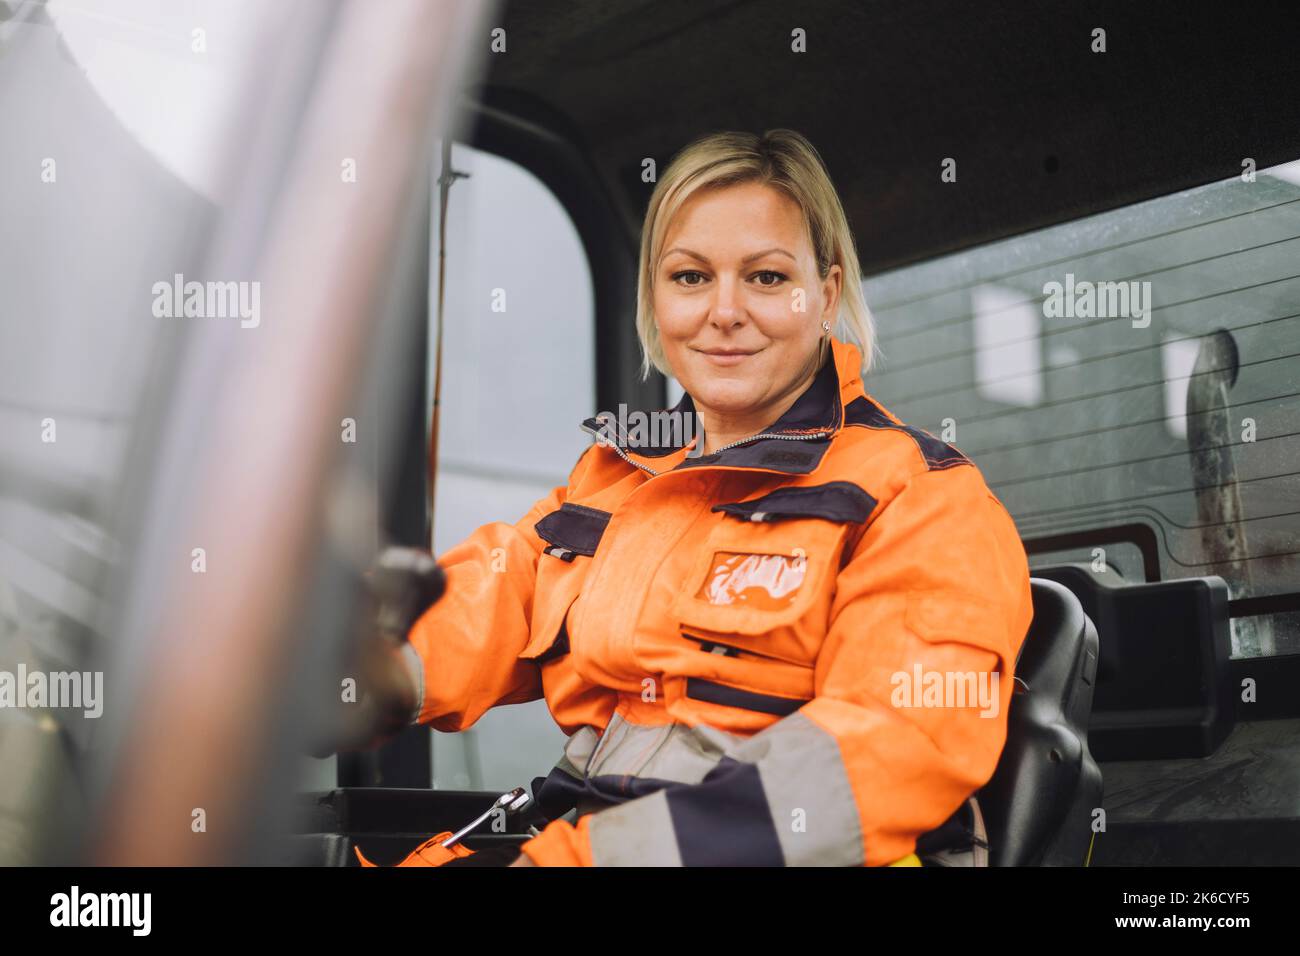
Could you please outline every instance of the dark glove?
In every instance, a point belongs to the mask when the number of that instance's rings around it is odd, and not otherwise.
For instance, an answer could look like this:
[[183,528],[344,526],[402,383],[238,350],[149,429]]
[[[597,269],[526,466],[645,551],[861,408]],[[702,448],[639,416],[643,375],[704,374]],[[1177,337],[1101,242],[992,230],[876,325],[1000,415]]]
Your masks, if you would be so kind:
[[[387,548],[365,575],[369,604],[352,674],[344,674],[334,686],[340,697],[338,726],[326,730],[319,742],[309,746],[308,752],[317,758],[341,751],[368,749],[386,741],[414,722],[419,706],[419,660],[407,643],[408,632],[423,612],[440,598],[445,588],[445,576],[429,552],[406,548]],[[350,676],[356,684],[345,687],[344,680]]]

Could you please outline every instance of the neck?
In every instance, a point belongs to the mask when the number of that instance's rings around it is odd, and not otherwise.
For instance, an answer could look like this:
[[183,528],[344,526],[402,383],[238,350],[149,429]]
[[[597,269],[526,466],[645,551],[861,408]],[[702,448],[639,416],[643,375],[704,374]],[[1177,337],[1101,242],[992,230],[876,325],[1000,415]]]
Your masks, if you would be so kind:
[[826,361],[830,360],[831,350],[826,348],[826,353],[784,393],[758,407],[735,414],[723,413],[697,407],[704,433],[703,455],[711,454],[720,448],[762,433],[782,416],[808,388]]

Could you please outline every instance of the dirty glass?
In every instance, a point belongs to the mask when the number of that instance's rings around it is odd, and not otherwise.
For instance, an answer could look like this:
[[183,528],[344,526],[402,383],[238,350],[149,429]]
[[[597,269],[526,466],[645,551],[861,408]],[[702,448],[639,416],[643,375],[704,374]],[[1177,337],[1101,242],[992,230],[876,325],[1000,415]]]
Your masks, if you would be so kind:
[[[868,391],[904,420],[950,441],[975,460],[1027,539],[1140,524],[1155,533],[1161,578],[1220,575],[1236,599],[1294,592],[1300,566],[1300,162],[1258,171],[1245,162],[1240,176],[885,273],[864,283],[878,324],[883,356],[867,381]],[[1295,615],[1235,619],[1235,657],[1300,652]],[[1142,580],[1142,563],[1108,544],[1127,578]],[[1032,564],[1058,563],[1060,554],[1035,556]],[[1092,547],[1075,557],[1098,561]]]

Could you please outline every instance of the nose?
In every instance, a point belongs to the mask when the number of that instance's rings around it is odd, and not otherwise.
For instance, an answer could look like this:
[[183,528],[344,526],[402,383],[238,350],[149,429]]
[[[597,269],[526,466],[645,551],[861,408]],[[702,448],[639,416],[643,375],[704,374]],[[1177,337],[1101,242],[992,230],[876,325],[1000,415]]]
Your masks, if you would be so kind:
[[741,298],[739,285],[734,277],[723,276],[716,285],[716,292],[710,307],[709,323],[719,329],[730,329],[744,323],[744,310]]

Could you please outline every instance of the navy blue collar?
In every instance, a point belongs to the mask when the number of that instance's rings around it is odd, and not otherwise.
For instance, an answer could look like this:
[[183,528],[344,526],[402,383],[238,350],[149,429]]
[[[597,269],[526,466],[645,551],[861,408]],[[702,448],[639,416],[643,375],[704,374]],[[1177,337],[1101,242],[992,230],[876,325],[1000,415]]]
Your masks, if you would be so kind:
[[[758,436],[720,452],[685,459],[679,467],[714,465],[769,469],[803,474],[817,465],[831,438],[843,422],[841,387],[835,357],[832,353],[805,390],[781,417]],[[695,436],[694,425],[698,420],[693,399],[685,392],[673,408],[653,413],[626,413],[622,421],[609,413],[587,419],[582,426],[594,434],[600,434],[624,452],[650,459],[665,457],[679,450]]]

